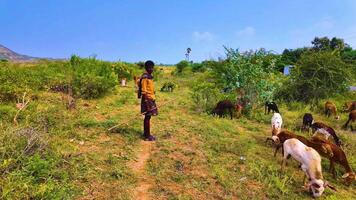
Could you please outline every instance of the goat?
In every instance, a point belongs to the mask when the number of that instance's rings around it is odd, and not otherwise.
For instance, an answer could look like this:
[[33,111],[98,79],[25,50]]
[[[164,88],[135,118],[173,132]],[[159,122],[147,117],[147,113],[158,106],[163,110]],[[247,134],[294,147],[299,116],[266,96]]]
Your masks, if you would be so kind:
[[347,127],[351,121],[350,128],[351,126],[351,131],[354,131],[352,124],[352,123],[356,121],[356,110],[354,110],[350,112],[349,115],[348,121],[342,126],[344,127],[342,128],[347,129]]
[[[272,136],[272,139],[276,145],[274,156],[276,156],[277,153],[280,147],[281,148],[282,147],[284,142],[289,139],[293,138],[297,139],[306,145],[315,149],[320,153],[321,151],[323,154],[324,155],[333,156],[333,153],[330,147],[326,144],[321,144],[310,141],[306,138],[302,136],[298,135],[286,130],[283,130],[277,135]],[[282,154],[283,152],[283,147],[282,149]]]
[[[342,175],[348,184],[355,179],[355,174],[352,170],[348,163],[346,156],[342,149],[336,145],[322,138],[318,137],[313,137],[309,140],[302,136],[297,135],[289,131],[283,130],[276,136],[272,136],[273,141],[277,144],[276,149],[274,155],[274,157],[280,148],[283,147],[283,144],[286,140],[294,138],[297,139],[307,146],[314,149],[322,156],[329,159],[330,163],[330,168],[329,166],[330,171],[333,175],[334,179],[336,176],[334,165],[334,162],[340,164],[345,168],[346,174]],[[285,149],[282,148],[282,154]]]
[[274,102],[265,102],[265,114],[267,114],[267,110],[269,115],[270,111],[271,111],[275,113],[279,113],[279,110],[277,104]]
[[344,105],[344,110],[342,111],[346,112],[350,112],[354,110],[356,110],[356,101],[352,101],[354,102],[346,102]]
[[303,123],[302,130],[305,131],[307,130],[308,132],[311,126],[314,122],[312,114],[308,113],[305,113],[303,117]]
[[329,126],[321,122],[316,122],[312,124],[311,127],[314,134],[315,136],[318,133],[322,134],[325,138],[326,139],[328,139],[330,136],[330,134],[333,138],[335,142],[339,147],[341,146],[341,142],[339,138],[336,134],[335,130]]
[[335,119],[337,119],[337,120],[341,118],[337,115],[337,109],[335,104],[329,101],[328,100],[325,104],[324,110],[324,114],[328,117],[332,116],[331,115],[331,114],[335,115]]
[[[332,189],[336,191],[335,187],[331,186],[328,182],[323,180],[322,170],[321,163],[321,158],[317,151],[310,147],[308,147],[297,139],[293,138],[285,141],[283,145],[284,153],[281,165],[281,171],[283,171],[284,166],[288,157],[291,156],[296,160],[301,163],[301,169],[303,170],[309,181],[307,185],[309,190],[312,192],[313,197],[320,197],[327,186]],[[304,180],[305,182],[305,175]]]
[[[282,121],[282,116],[278,113],[274,113],[271,119],[272,132],[272,136],[279,135],[277,134],[281,131],[283,120]],[[274,140],[270,137],[267,137],[266,142],[269,140]]]
[[355,174],[349,164],[346,156],[344,152],[341,148],[327,140],[323,138],[317,137],[312,137],[311,141],[322,145],[326,145],[329,147],[332,152],[332,154],[324,154],[323,152],[319,152],[321,155],[328,158],[330,162],[330,167],[329,169],[332,173],[335,179],[336,175],[334,164],[335,163],[337,163],[344,167],[346,173],[341,177],[344,178],[347,184],[351,184],[352,181],[356,180],[356,178]]
[[215,116],[215,114],[219,116],[220,117],[222,117],[226,111],[228,111],[232,120],[233,116],[233,114],[234,104],[229,100],[221,100],[223,101],[219,101],[216,106],[213,110],[212,112]]

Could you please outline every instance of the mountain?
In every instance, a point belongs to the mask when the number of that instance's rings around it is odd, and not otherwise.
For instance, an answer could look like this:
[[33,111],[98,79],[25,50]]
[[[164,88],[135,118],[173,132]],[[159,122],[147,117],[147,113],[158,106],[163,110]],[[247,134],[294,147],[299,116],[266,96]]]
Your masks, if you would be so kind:
[[15,52],[5,47],[0,44],[0,59],[3,59],[11,61],[32,61],[38,59],[38,58],[33,57],[25,55],[22,55]]

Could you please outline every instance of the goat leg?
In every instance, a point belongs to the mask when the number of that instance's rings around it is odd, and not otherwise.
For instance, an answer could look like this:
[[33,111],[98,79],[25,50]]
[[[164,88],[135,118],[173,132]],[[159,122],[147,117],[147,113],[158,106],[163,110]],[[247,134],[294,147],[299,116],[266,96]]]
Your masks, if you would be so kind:
[[[281,144],[278,144],[276,147],[274,155],[275,158],[277,153],[279,149],[280,148],[283,146]],[[282,150],[282,156],[283,154],[283,148]]]
[[336,173],[334,163],[330,158],[330,165],[329,170],[333,175],[334,180],[336,177]]

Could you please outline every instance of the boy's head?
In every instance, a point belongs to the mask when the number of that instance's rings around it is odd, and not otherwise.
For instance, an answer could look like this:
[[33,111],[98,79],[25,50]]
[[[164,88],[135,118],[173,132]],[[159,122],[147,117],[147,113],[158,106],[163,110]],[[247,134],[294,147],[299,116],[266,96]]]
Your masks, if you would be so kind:
[[153,73],[153,69],[155,64],[154,63],[153,61],[149,60],[145,62],[145,67],[146,71],[150,74]]

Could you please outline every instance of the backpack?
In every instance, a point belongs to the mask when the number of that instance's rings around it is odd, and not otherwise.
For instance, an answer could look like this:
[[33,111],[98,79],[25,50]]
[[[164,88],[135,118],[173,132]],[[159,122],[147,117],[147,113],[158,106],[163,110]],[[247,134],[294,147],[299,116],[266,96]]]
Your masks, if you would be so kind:
[[142,78],[141,76],[137,84],[138,88],[137,93],[137,97],[139,100],[142,96]]

